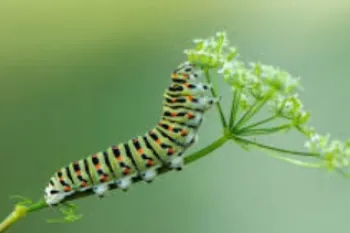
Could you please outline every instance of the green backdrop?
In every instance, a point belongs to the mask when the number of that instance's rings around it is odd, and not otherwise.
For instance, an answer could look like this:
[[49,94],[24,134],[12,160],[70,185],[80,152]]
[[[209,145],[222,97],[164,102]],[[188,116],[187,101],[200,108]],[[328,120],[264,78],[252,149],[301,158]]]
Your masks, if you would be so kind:
[[[293,1],[263,0],[219,0],[197,1],[190,0],[164,1],[159,0],[109,1],[0,1],[0,152],[0,218],[5,217],[13,207],[7,196],[15,193],[39,199],[51,173],[68,162],[80,158],[145,131],[154,125],[159,118],[163,90],[169,84],[169,72],[185,58],[181,50],[190,47],[192,38],[212,36],[218,30],[226,29],[232,44],[237,46],[244,60],[259,61],[285,68],[296,76],[301,76],[305,91],[301,96],[306,106],[312,113],[311,123],[321,132],[329,132],[342,140],[350,135],[348,124],[350,113],[348,106],[350,37],[350,1],[301,0]],[[74,224],[47,224],[44,220],[58,215],[57,210],[49,209],[32,214],[12,228],[9,232],[125,232],[210,233],[215,232],[322,233],[348,231],[350,182],[334,173],[302,168],[275,160],[258,151],[246,152],[231,142],[209,156],[189,166],[182,173],[173,173],[163,176],[151,185],[136,184],[129,193],[114,191],[102,200],[92,197],[76,201],[85,217]],[[215,111],[211,111],[200,131],[200,141],[192,151],[207,145],[220,134],[219,118]],[[284,147],[302,149],[303,141],[295,134],[269,138],[266,142]],[[228,110],[231,96],[229,89],[220,81],[224,109]]]

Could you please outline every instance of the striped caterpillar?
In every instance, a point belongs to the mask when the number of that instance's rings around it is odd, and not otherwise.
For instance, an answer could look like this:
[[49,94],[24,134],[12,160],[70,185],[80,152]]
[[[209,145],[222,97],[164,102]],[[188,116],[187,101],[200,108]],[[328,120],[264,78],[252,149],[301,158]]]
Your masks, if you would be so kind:
[[45,189],[45,200],[48,205],[58,204],[67,197],[77,192],[83,192],[91,188],[96,195],[101,196],[109,189],[109,184],[116,184],[121,190],[127,190],[131,184],[133,178],[138,177],[147,182],[151,182],[157,176],[157,171],[160,167],[167,166],[171,169],[177,170],[181,170],[183,166],[183,152],[197,141],[197,131],[203,120],[203,114],[213,106],[220,99],[204,95],[211,87],[211,85],[199,82],[198,79],[202,74],[201,69],[192,64],[186,62],[177,67],[171,75],[172,82],[165,92],[161,119],[155,127],[143,135],[134,138],[124,143],[108,147],[105,151],[99,152],[88,157],[71,163],[57,171],[50,179],[49,183]]

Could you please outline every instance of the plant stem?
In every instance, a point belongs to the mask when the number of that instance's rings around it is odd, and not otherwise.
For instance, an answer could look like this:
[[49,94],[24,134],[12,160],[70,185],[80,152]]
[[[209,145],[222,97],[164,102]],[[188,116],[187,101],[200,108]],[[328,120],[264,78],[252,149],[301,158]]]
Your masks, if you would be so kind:
[[[217,102],[216,104],[220,117],[222,125],[224,129],[227,128],[227,125],[225,117],[223,113],[223,112],[220,102]],[[207,83],[211,83],[211,79],[209,74],[209,70],[207,69],[204,70],[204,71]],[[212,89],[211,87],[211,92],[213,97],[216,98],[218,97],[216,91],[214,87]]]
[[218,148],[222,146],[229,138],[223,136],[212,143],[208,146],[196,152],[185,158],[185,164],[189,164],[205,156],[213,151]]
[[309,133],[310,132],[308,132],[299,125],[295,126],[296,129],[305,136],[309,137],[310,136]]
[[322,163],[311,163],[302,161],[295,159],[280,155],[277,153],[268,153],[268,155],[272,157],[280,160],[286,162],[296,165],[300,167],[313,168],[320,168],[324,167],[324,164]]
[[35,203],[28,206],[28,212],[34,212],[44,208],[47,207],[46,203],[44,199],[40,199],[39,201]]
[[250,136],[263,135],[270,134],[283,131],[283,130],[287,130],[291,128],[293,126],[290,124],[285,124],[280,126],[268,128],[263,128],[249,129],[245,130],[243,129],[236,132],[236,135],[241,136]]
[[241,91],[236,89],[235,91],[234,89],[233,96],[231,110],[229,124],[229,129],[231,129],[233,127],[235,120],[239,107],[239,103],[241,95]]
[[[13,211],[4,221],[0,223],[0,233],[4,232],[12,225],[27,215],[28,213],[37,211],[48,207],[48,206],[43,198],[37,202],[27,206],[18,204]],[[209,145],[202,149],[184,158],[184,161],[186,165],[191,163],[199,159],[204,157],[216,149],[222,146],[229,138],[225,136],[219,138]],[[72,196],[68,197],[65,202],[74,200],[79,199],[83,197],[94,195],[94,194],[91,190],[84,192],[78,192]],[[159,170],[159,174],[163,174],[171,171],[166,167],[164,167]],[[109,190],[117,189],[117,186],[111,185]],[[140,178],[136,178],[133,182],[138,182],[142,180]]]
[[267,96],[260,100],[257,100],[245,113],[240,119],[235,126],[234,125],[233,131],[238,131],[240,126],[242,125],[257,113],[271,97],[271,95],[267,95]]
[[259,143],[236,136],[232,136],[232,139],[239,142],[247,144],[248,146],[251,145],[260,148],[266,149],[277,152],[290,154],[304,156],[313,157],[317,157],[320,155],[316,153],[305,152],[289,150],[275,147]]
[[22,205],[16,205],[14,209],[3,222],[0,223],[0,231],[1,233],[4,232],[12,225],[27,215],[29,209],[30,208]]
[[240,130],[240,131],[244,131],[248,129],[253,128],[253,127],[261,125],[271,121],[277,118],[277,116],[275,115],[270,117],[269,117],[265,119],[252,124],[245,127]]

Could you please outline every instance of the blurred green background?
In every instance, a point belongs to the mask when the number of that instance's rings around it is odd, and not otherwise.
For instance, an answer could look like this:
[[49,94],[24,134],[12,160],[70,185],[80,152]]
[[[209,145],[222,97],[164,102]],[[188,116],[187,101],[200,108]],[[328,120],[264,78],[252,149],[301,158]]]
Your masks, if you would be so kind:
[[[0,148],[2,152],[0,156],[0,219],[13,210],[8,195],[19,194],[37,199],[41,196],[48,179],[55,170],[69,162],[105,148],[110,144],[126,140],[152,127],[159,117],[163,91],[169,83],[169,72],[185,58],[181,50],[190,47],[192,38],[212,36],[218,30],[226,29],[232,44],[236,45],[245,60],[262,62],[282,67],[301,78],[305,91],[301,96],[306,106],[312,113],[312,124],[322,133],[328,132],[342,140],[349,136],[348,120],[350,115],[348,105],[350,38],[350,2],[338,0],[329,1],[315,0],[280,1],[274,0],[248,1],[244,0],[172,1],[149,0],[119,1],[0,1],[0,8]],[[257,151],[245,152],[231,142],[210,156],[193,164],[180,173],[173,173],[163,176],[151,185],[137,184],[127,194],[117,191],[111,192],[108,198],[90,197],[77,201],[85,218],[73,224],[46,224],[45,219],[59,216],[56,209],[45,210],[32,214],[12,228],[10,232],[130,232],[205,233],[220,232],[319,233],[348,231],[350,182],[336,174],[323,171],[301,168],[275,160]],[[192,151],[207,145],[220,134],[219,118],[215,111],[210,111],[200,133],[200,141]],[[291,148],[303,149],[302,139],[296,134],[274,137],[268,143]],[[231,93],[224,83],[220,83],[224,108],[228,111]]]

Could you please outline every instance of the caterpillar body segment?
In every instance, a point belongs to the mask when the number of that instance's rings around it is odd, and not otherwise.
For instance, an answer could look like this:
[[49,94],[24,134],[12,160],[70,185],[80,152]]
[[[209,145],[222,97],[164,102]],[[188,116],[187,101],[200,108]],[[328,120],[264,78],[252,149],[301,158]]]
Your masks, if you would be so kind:
[[174,83],[181,83],[195,81],[201,76],[202,76],[202,70],[197,68],[196,66],[188,62],[186,62],[182,64],[178,66],[179,67],[175,69],[171,75],[172,81]]
[[164,105],[175,109],[183,107],[191,109],[197,111],[201,111],[203,112],[209,110],[212,106],[214,104],[220,101],[220,98],[217,98],[205,96],[198,97],[192,96],[184,96],[174,97],[167,94],[164,95],[165,98]]
[[146,182],[150,182],[154,179],[157,174],[157,173],[156,169],[160,168],[163,164],[161,160],[155,155],[151,149],[146,146],[146,143],[140,135],[139,137],[129,141],[129,143],[131,150],[131,155],[133,155],[133,158],[138,171],[142,179],[146,181]]
[[126,157],[126,152],[125,148],[123,144],[120,144],[116,146],[115,145],[108,148],[107,149],[106,151],[109,156],[111,162],[110,163],[112,168],[114,172],[115,181],[117,182],[119,180],[125,178],[130,177],[130,179],[137,176],[138,175],[138,171],[134,165],[133,164],[132,160],[127,156]]
[[75,184],[73,188],[74,189],[81,189],[79,190],[84,191],[86,190],[94,184],[89,174],[85,169],[85,164],[83,163],[87,163],[87,161],[81,160],[70,163],[68,166],[71,172],[71,175],[73,179]]
[[87,159],[89,167],[94,169],[90,169],[90,174],[92,179],[92,183],[96,185],[102,183],[109,183],[114,180],[114,174],[110,172],[110,170],[107,165],[105,160],[104,155],[107,152],[99,152],[87,158]]
[[175,83],[171,84],[168,88],[167,94],[170,96],[176,97],[177,96],[188,96],[186,95],[192,96],[196,96],[204,94],[204,93],[212,87],[212,85],[199,83],[200,84],[193,83],[189,83],[185,82],[187,83]]
[[148,146],[149,146],[153,149],[154,153],[159,157],[164,164],[168,163],[171,158],[175,156],[183,150],[183,146],[180,146],[171,142],[168,138],[162,136],[160,132],[157,130],[150,130],[145,136],[146,140],[147,138]]
[[196,131],[197,130],[184,125],[178,123],[172,122],[166,121],[168,120],[161,119],[159,123],[158,124],[157,129],[175,140],[185,146],[190,142],[193,135]]
[[105,150],[71,163],[54,173],[45,189],[45,200],[48,205],[54,205],[59,203],[69,196],[77,192],[83,192],[90,189],[99,196],[103,196],[111,184],[116,184],[121,190],[127,190],[133,182],[133,178],[139,177],[148,183],[153,181],[157,174],[159,168],[166,166],[172,169],[181,170],[183,166],[183,153],[198,140],[197,132],[203,120],[203,114],[221,99],[207,96],[208,91],[212,86],[198,81],[202,74],[201,69],[187,62],[178,67],[171,75],[172,84],[165,90],[162,114],[161,118],[156,126],[144,134],[136,137],[126,142],[111,146]]
[[202,112],[188,109],[181,107],[174,109],[168,106],[164,106],[163,109],[162,115],[162,119],[167,120],[165,121],[173,122],[185,125],[189,127],[198,128],[200,125],[202,120],[203,114]]

